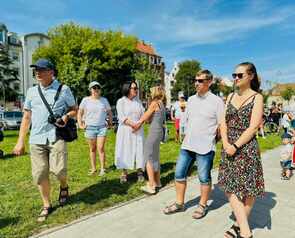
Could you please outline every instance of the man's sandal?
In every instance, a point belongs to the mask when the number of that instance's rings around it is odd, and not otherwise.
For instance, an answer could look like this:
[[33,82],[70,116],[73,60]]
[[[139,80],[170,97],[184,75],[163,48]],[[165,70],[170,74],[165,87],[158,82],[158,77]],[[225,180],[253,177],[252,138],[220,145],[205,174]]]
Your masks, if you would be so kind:
[[68,186],[64,188],[60,187],[59,199],[58,199],[60,206],[63,206],[68,202],[69,196]]
[[208,208],[209,209],[207,205],[205,206],[204,206],[200,204],[198,204],[197,208],[193,213],[192,218],[196,219],[200,219],[206,216],[208,212]]
[[50,207],[43,207],[41,210],[40,214],[38,215],[37,222],[44,222],[47,218],[50,213],[52,213],[53,209],[52,206],[48,206]]
[[164,214],[168,215],[173,214],[179,212],[183,212],[185,211],[185,207],[183,203],[182,205],[175,203],[174,203],[170,205],[165,207],[165,209],[163,211]]
[[249,237],[244,237],[240,235],[240,232],[237,237],[238,238],[253,238],[253,235],[252,235]]
[[233,224],[228,231],[225,232],[226,237],[229,238],[237,238],[239,236],[240,232],[240,227],[235,225],[236,224]]

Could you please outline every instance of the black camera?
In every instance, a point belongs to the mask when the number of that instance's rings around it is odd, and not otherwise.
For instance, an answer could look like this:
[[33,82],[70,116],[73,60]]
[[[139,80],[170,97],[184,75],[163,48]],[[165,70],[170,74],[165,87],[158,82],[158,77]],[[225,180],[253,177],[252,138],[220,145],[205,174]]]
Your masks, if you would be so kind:
[[50,124],[54,124],[58,123],[59,125],[63,125],[65,124],[60,115],[49,115],[48,120],[48,121]]

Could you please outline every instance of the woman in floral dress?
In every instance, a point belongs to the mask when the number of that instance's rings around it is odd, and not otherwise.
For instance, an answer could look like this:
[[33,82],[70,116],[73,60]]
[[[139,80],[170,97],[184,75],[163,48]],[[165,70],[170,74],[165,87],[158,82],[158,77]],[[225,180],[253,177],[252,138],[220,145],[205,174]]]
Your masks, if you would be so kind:
[[261,122],[263,114],[263,99],[262,95],[258,93],[260,84],[255,66],[251,63],[246,62],[238,65],[233,74],[236,88],[235,92],[229,95],[226,105],[225,115],[221,124],[221,134],[223,147],[218,179],[218,183],[221,189],[225,191],[236,218],[236,222],[224,235],[225,238],[232,238],[236,237],[247,238],[253,237],[249,226],[248,219],[256,197],[264,195],[264,181],[259,146],[255,136]]

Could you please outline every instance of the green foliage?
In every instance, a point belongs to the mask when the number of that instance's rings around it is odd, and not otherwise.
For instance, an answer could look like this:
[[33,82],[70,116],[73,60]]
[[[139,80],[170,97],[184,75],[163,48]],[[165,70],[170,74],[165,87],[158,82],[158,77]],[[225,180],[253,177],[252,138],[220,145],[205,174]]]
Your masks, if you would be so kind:
[[288,101],[288,104],[291,99],[294,94],[295,96],[295,90],[290,87],[287,88],[281,93],[282,98],[287,101]]
[[111,104],[115,103],[120,94],[120,87],[126,80],[130,80],[132,73],[137,66],[135,56],[137,37],[125,35],[121,32],[106,31],[105,32],[82,26],[71,22],[63,24],[49,30],[48,35],[51,40],[49,46],[45,46],[38,49],[34,54],[33,59],[44,58],[48,58],[52,60],[56,66],[59,80],[71,87],[75,95],[79,100],[88,94],[88,83],[95,80],[101,83],[103,87],[103,94],[110,100]]
[[160,82],[160,74],[158,70],[156,70],[156,68],[149,64],[148,60],[143,56],[140,56],[137,58],[139,67],[138,69],[134,71],[134,78],[139,82],[139,86],[142,94],[142,98],[145,99],[146,99],[148,94],[149,94],[149,89],[155,85],[156,84]]
[[179,70],[177,74],[176,75],[176,82],[173,87],[172,92],[172,98],[177,99],[179,91],[183,91],[186,97],[187,96],[188,97],[195,93],[194,80],[197,72],[201,69],[200,64],[198,61],[194,60],[187,60],[182,62],[181,62],[179,66]]
[[270,95],[271,94],[267,91],[263,92],[262,93],[263,99],[263,103],[266,104],[267,104],[268,99]]
[[[1,88],[0,93],[2,99],[6,101],[15,101],[17,97],[18,93],[12,86],[11,88],[11,83],[16,82],[14,81],[19,81],[18,76],[18,70],[12,67],[13,62],[9,56],[8,48],[4,46],[0,45],[0,84]],[[3,93],[3,86],[5,95]]]

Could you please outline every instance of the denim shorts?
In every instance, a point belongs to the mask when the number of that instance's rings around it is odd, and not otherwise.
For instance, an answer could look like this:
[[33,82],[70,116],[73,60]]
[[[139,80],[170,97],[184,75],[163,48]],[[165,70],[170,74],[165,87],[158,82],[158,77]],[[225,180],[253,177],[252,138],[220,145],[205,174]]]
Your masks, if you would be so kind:
[[87,126],[85,132],[85,137],[88,139],[96,139],[98,137],[105,137],[107,133],[107,129],[106,126]]
[[198,154],[198,153],[187,150],[181,149],[179,157],[177,161],[175,175],[175,180],[178,181],[186,181],[188,173],[194,162],[196,161],[197,167],[198,177],[201,184],[207,185],[211,184],[211,170],[213,166],[213,162],[215,154],[215,152],[211,151],[206,154]]
[[291,169],[292,167],[292,161],[290,160],[283,160],[285,161],[280,161],[281,167],[284,169]]

